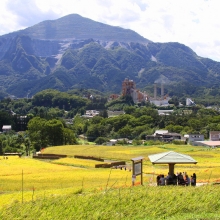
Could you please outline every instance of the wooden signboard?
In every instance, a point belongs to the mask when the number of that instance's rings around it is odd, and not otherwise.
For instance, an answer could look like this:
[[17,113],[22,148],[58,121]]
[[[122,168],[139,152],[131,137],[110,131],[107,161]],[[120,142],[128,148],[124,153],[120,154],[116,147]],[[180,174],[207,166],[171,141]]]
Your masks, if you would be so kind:
[[132,184],[133,186],[136,179],[136,176],[141,175],[141,185],[143,185],[143,180],[142,169],[143,165],[142,167],[142,162],[144,158],[145,157],[136,157],[138,158],[134,158],[130,159],[132,160]]

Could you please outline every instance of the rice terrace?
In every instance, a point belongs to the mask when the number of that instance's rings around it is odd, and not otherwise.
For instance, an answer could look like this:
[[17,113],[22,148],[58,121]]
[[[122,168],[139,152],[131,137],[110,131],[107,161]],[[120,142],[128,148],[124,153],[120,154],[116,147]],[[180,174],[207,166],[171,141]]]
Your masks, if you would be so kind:
[[[51,147],[46,148],[40,153],[47,155],[66,155],[66,157],[48,159],[14,156],[0,157],[0,219],[119,219],[213,219],[220,219],[220,202],[219,198],[220,190],[220,152],[219,148],[212,148],[184,145],[165,144],[156,146],[110,146],[88,145],[75,145]],[[162,187],[156,185],[156,177],[160,174],[168,175],[168,164],[152,164],[148,157],[151,154],[163,153],[168,151],[173,151],[190,156],[196,160],[198,164],[175,164],[175,172],[185,172],[190,175],[196,172],[197,178],[197,186],[179,186],[171,185]],[[131,158],[143,156],[143,185],[140,184],[140,177],[138,176],[132,186],[132,165]],[[116,162],[125,162],[124,166],[113,166],[109,168],[95,168],[95,167]],[[75,156],[80,154],[82,158]]]

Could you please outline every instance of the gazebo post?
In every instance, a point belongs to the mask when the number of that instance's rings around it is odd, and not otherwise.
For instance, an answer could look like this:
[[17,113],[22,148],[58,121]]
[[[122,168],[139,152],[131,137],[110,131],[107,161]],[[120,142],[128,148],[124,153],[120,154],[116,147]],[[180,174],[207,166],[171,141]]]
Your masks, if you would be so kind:
[[169,163],[169,173],[172,177],[174,173],[174,165],[176,164],[172,163]]

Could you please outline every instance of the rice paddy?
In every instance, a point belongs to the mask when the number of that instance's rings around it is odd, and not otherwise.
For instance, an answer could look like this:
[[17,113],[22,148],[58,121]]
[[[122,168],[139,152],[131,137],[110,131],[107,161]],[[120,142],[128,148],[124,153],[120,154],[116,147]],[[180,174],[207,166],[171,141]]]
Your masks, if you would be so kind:
[[[148,158],[148,155],[172,150],[181,153],[191,156],[198,162],[196,165],[175,165],[175,172],[187,172],[189,175],[195,172],[197,175],[197,183],[207,183],[212,184],[216,182],[220,182],[220,149],[212,149],[200,147],[169,145],[157,146],[108,146],[86,145],[77,145],[73,146],[65,146],[51,147],[43,150],[44,153],[66,154],[68,157],[55,160],[40,160],[24,157],[10,156],[6,159],[0,158],[0,210],[17,202],[22,203],[37,201],[43,198],[48,198],[81,193],[94,193],[116,189],[131,188],[131,177],[132,173],[127,169],[95,168],[95,164],[106,163],[101,161],[78,159],[72,156],[79,155],[99,157],[109,161],[126,161],[127,165],[131,166],[131,158],[142,156],[145,158],[143,162],[143,181],[144,187],[150,187],[155,185],[157,174],[167,174],[168,170],[168,165],[152,165]],[[137,176],[136,185],[141,181]]]

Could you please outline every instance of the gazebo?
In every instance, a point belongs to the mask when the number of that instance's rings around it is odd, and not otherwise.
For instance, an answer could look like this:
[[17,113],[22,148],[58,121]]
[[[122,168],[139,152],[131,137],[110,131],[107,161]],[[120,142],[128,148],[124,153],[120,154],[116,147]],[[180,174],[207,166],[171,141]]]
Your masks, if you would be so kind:
[[174,173],[174,165],[177,164],[194,164],[198,163],[191,157],[187,155],[182,154],[174,152],[175,151],[168,151],[170,152],[166,152],[157,154],[150,155],[148,156],[152,164],[168,164],[169,166],[169,171],[170,175],[173,175]]

